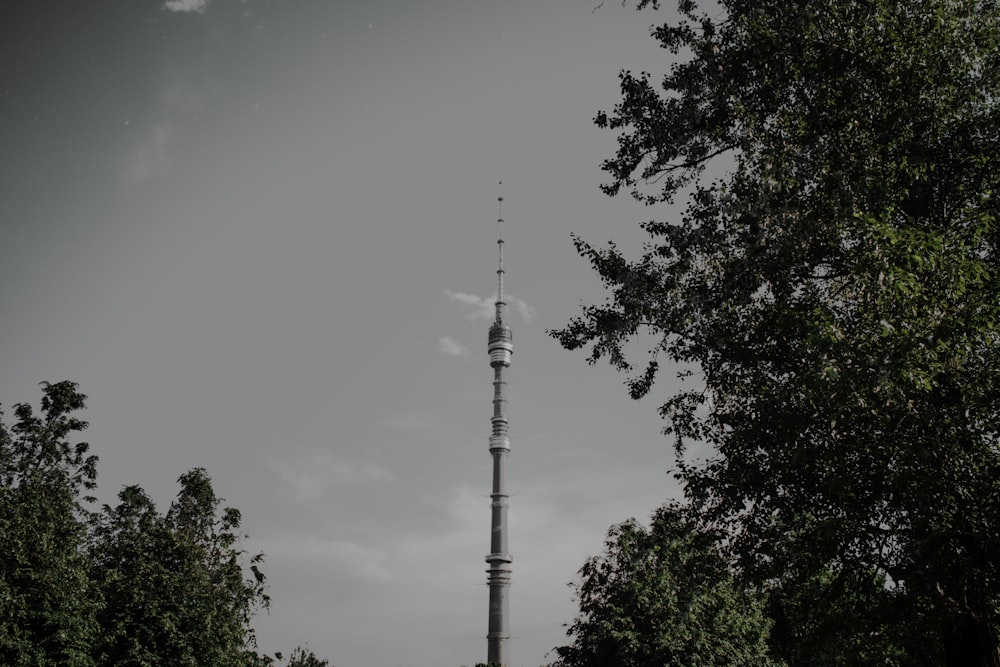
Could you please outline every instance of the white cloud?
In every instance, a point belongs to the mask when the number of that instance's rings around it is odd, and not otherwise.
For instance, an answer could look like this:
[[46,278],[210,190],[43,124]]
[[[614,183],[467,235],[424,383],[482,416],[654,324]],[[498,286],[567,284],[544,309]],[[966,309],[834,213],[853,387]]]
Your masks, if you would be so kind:
[[392,483],[396,477],[383,467],[369,462],[354,462],[336,458],[329,454],[313,452],[303,456],[272,462],[271,466],[294,498],[295,502],[308,505],[324,500],[335,487],[354,486],[375,482]]
[[464,356],[470,353],[469,347],[459,343],[449,336],[442,336],[438,341],[438,348],[441,353],[451,356]]
[[[148,124],[147,129],[133,154],[129,175],[134,181],[144,181],[168,175],[171,165],[171,157],[177,133],[176,128],[192,117],[196,117],[205,107],[213,92],[214,85],[207,73],[199,77],[168,71],[158,93],[158,108]],[[188,4],[193,4],[194,0],[182,0]]]
[[[482,491],[465,483],[461,483],[451,488],[448,498],[433,504],[432,510],[447,516],[449,520],[442,531],[436,531],[426,534],[405,534],[392,549],[399,555],[401,562],[407,562],[416,556],[428,563],[445,563],[449,560],[446,554],[469,549],[482,549],[482,529],[489,521],[489,498]],[[443,578],[447,576],[449,567],[437,571]],[[428,566],[427,572],[432,574],[435,568]]]
[[396,412],[388,413],[382,421],[383,426],[394,431],[402,431],[429,437],[437,438],[448,429],[448,424],[442,421],[439,416],[424,411],[414,410],[404,410]]
[[[495,315],[495,302],[498,295],[495,294],[487,298],[480,297],[476,295],[462,292],[454,292],[450,290],[445,290],[446,295],[452,300],[470,307],[469,319],[492,319]],[[521,299],[511,294],[505,294],[506,303],[513,306],[525,322],[531,321],[536,313],[536,309]]]
[[[213,74],[211,62],[206,59],[201,66],[183,69],[168,65],[163,71],[157,94],[156,106],[144,122],[137,119],[131,119],[126,123],[146,130],[136,137],[136,146],[132,153],[127,175],[134,181],[144,181],[168,175],[184,138],[186,126],[196,119],[220,97],[221,88]],[[201,11],[209,0],[169,0],[178,6],[175,11]]]
[[136,181],[146,181],[167,171],[169,164],[168,154],[167,150],[173,135],[172,126],[166,122],[161,121],[152,124],[145,138],[136,151],[134,155],[130,171],[131,178]]
[[391,566],[392,553],[387,548],[365,544],[358,541],[335,539],[327,539],[314,536],[286,536],[270,541],[261,541],[265,544],[268,557],[296,559],[298,561],[307,560],[319,562],[332,569],[342,569],[354,576],[366,581],[382,582],[392,580],[396,575]]
[[462,292],[453,292],[449,290],[445,290],[446,295],[452,300],[466,305],[472,308],[469,315],[470,319],[489,319],[493,317],[495,312],[494,304],[494,300],[486,299],[479,297],[475,295]]
[[166,0],[163,8],[168,11],[182,13],[203,13],[208,4],[208,0]]
[[536,314],[536,309],[518,297],[511,295],[507,295],[505,298],[508,303],[513,305],[518,311],[525,322],[530,322]]

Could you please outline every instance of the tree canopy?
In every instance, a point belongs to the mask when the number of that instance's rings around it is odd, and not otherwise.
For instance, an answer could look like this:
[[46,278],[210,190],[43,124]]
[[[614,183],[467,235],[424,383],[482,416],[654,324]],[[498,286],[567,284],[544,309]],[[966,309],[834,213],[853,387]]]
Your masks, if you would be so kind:
[[[93,577],[104,596],[105,605],[99,616],[102,630],[98,643],[102,664],[113,665],[148,664],[246,666],[249,652],[257,646],[250,621],[255,610],[269,606],[264,577],[257,564],[263,559],[259,554],[248,559],[239,545],[240,512],[231,508],[221,509],[205,470],[195,469],[179,477],[180,493],[165,515],[160,515],[146,493],[136,485],[122,489],[117,507],[106,506],[97,518],[92,560]],[[244,560],[249,560],[249,577],[244,574]]]
[[99,598],[88,576],[88,563],[84,550],[88,537],[86,525],[88,495],[96,484],[96,458],[88,455],[88,443],[70,443],[73,434],[86,428],[88,424],[71,415],[84,407],[84,398],[71,383],[44,384],[40,415],[28,404],[14,405],[15,423],[7,429],[0,414],[0,591],[0,664],[15,666],[43,666],[89,667],[95,664],[90,648],[98,627]]
[[769,655],[767,640],[769,625],[763,599],[737,583],[720,548],[720,536],[703,529],[675,505],[658,508],[647,530],[633,520],[611,527],[604,554],[589,559],[580,571],[581,580],[576,589],[581,614],[566,630],[574,643],[554,649],[559,657],[552,667],[747,666],[768,666],[776,664]]
[[[566,348],[588,348],[591,363],[604,358],[627,374],[632,397],[650,393],[664,359],[678,363],[685,388],[666,397],[660,410],[677,449],[686,496],[707,524],[726,531],[738,570],[750,580],[785,590],[785,601],[809,593],[808,617],[786,618],[788,646],[820,642],[836,664],[872,664],[874,657],[859,646],[885,644],[879,661],[895,664],[999,665],[1000,517],[998,282],[1000,146],[1000,7],[988,0],[723,0],[707,9],[679,0],[677,20],[653,27],[652,34],[672,56],[664,76],[621,72],[622,99],[612,112],[598,112],[596,124],[619,132],[619,151],[602,165],[611,179],[602,188],[612,196],[624,190],[653,208],[684,201],[683,214],[641,224],[649,239],[640,257],[628,258],[613,244],[599,249],[578,238],[574,242],[610,290],[608,302],[590,306],[555,335]],[[630,341],[653,339],[651,356],[638,363],[625,352]],[[683,457],[693,442],[708,443],[714,454],[702,464]],[[884,627],[872,629],[871,612],[877,608]]]
[[310,650],[308,651],[304,648],[300,646],[295,649],[289,657],[289,661],[286,667],[328,667],[329,663],[327,660],[321,660]]
[[[245,552],[239,511],[222,505],[205,470],[196,468],[180,476],[178,496],[163,514],[140,486],[127,486],[118,493],[118,505],[93,509],[98,464],[87,443],[71,441],[88,424],[74,415],[84,409],[86,399],[74,382],[44,383],[40,415],[27,403],[14,405],[15,422],[9,427],[0,419],[0,664],[16,667],[111,667],[160,666],[264,667],[276,664],[273,657],[258,654],[252,620],[254,613],[269,606],[265,577],[259,568],[264,555]],[[300,648],[291,655],[289,665],[321,667],[329,663]]]

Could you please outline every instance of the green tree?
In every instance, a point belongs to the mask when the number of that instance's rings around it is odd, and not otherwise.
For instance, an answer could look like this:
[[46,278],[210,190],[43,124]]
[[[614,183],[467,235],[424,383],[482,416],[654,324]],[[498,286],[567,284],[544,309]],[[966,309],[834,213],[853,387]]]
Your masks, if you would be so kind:
[[103,591],[106,605],[101,614],[101,664],[111,666],[140,665],[204,665],[241,667],[256,663],[254,630],[249,623],[255,610],[268,607],[264,576],[258,568],[260,554],[248,559],[240,546],[240,513],[233,508],[222,508],[205,470],[195,469],[179,478],[180,493],[165,515],[159,514],[151,500],[140,487],[130,486],[120,491],[118,507],[106,507],[95,525],[93,553],[94,577]]
[[307,652],[306,649],[300,646],[293,650],[289,657],[289,661],[287,667],[328,667],[329,661],[319,659],[311,650]]
[[0,417],[0,664],[16,667],[91,667],[91,646],[97,633],[96,615],[101,599],[89,580],[87,562],[83,549],[87,536],[87,494],[96,484],[96,457],[87,455],[88,443],[70,443],[70,437],[88,426],[72,414],[84,408],[86,397],[78,392],[75,382],[42,383],[41,415],[36,415],[29,404],[14,405],[15,422],[9,429]]
[[[986,0],[725,0],[703,12],[690,0],[678,1],[678,18],[651,31],[675,61],[662,78],[621,73],[622,100],[611,113],[598,113],[596,124],[619,131],[619,151],[604,164],[609,195],[624,189],[651,206],[687,199],[683,215],[642,225],[650,240],[640,257],[629,260],[613,245],[598,249],[577,238],[576,245],[612,292],[608,303],[590,306],[555,335],[566,348],[589,348],[591,363],[603,358],[629,374],[628,389],[635,398],[648,394],[664,357],[677,363],[689,387],[667,398],[661,409],[677,450],[687,497],[707,523],[727,530],[740,572],[758,582],[777,583],[787,599],[837,600],[844,604],[814,605],[807,618],[791,613],[789,641],[821,632],[837,663],[1000,665],[1000,503],[998,317],[998,198],[1000,174],[1000,8]],[[890,638],[879,657],[855,651],[877,610]],[[630,341],[652,339],[652,355],[636,368],[625,350]],[[703,464],[685,460],[685,448],[693,442],[709,443],[714,454]]]
[[[884,580],[876,571],[852,576],[842,569],[829,568],[810,577],[790,578],[770,588],[768,611],[774,622],[770,640],[773,653],[790,665],[806,667],[855,665],[859,666],[901,664],[914,666],[925,663],[907,643],[909,632],[901,634],[898,629],[898,596],[885,590]],[[849,621],[862,618],[867,620],[863,623]],[[907,658],[907,649],[914,655]]]
[[581,581],[576,588],[581,612],[567,630],[574,643],[554,649],[559,657],[553,667],[615,667],[773,665],[767,643],[769,622],[764,612],[764,599],[739,586],[720,547],[719,536],[700,528],[676,506],[664,506],[657,510],[648,531],[633,520],[611,527],[607,538],[605,554],[589,559],[580,571]]

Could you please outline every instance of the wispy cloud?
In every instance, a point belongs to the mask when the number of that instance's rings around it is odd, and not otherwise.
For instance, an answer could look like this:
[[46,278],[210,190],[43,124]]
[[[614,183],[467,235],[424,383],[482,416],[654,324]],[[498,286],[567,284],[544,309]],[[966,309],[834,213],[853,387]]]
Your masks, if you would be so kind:
[[265,541],[269,561],[272,557],[293,559],[299,563],[306,559],[324,563],[327,567],[344,570],[352,575],[369,582],[385,582],[393,579],[399,573],[392,570],[391,551],[383,546],[374,546],[353,540],[323,538],[314,536],[285,535],[270,542]]
[[[396,545],[393,551],[401,555],[404,562],[416,557],[425,562],[447,563],[447,554],[461,551],[478,550],[481,546],[482,527],[488,518],[488,509],[489,497],[484,494],[482,489],[475,488],[467,483],[461,483],[450,490],[448,497],[441,504],[435,503],[434,511],[446,515],[448,519],[440,530],[418,535],[408,534],[401,543]],[[432,577],[436,574],[445,581],[449,574],[454,575],[445,568],[433,572],[428,568],[427,573]]]
[[135,152],[130,169],[130,175],[133,180],[140,181],[147,181],[155,176],[166,172],[169,164],[168,155],[168,147],[171,141],[173,132],[171,125],[164,121],[152,123],[143,141]]
[[354,462],[340,459],[328,454],[313,452],[302,456],[273,462],[272,467],[298,503],[308,505],[325,499],[334,487],[355,486],[376,482],[390,483],[395,481],[395,476],[383,467],[370,462]]
[[472,294],[461,292],[453,292],[449,290],[445,290],[446,295],[452,300],[463,304],[470,307],[469,315],[470,319],[488,319],[494,316],[494,300],[486,299],[480,297]]
[[208,5],[208,0],[166,0],[163,8],[168,11],[179,13],[203,13]]
[[383,420],[383,426],[395,431],[405,431],[413,433],[440,435],[447,425],[430,413],[414,410],[405,410],[394,413],[388,413]]
[[[460,303],[468,307],[470,319],[493,319],[495,312],[495,303],[497,295],[485,298],[469,293],[445,290],[446,295],[452,300]],[[531,321],[536,313],[536,309],[523,300],[511,294],[505,294],[506,303],[514,307],[525,322]]]
[[[206,106],[213,93],[214,84],[206,72],[198,76],[168,71],[158,93],[158,105],[133,155],[129,170],[130,177],[136,181],[145,181],[168,174],[171,166],[171,155],[177,133],[175,128],[189,118],[197,116]],[[188,4],[193,4],[194,0],[183,0]]]
[[451,356],[464,356],[469,354],[470,350],[468,346],[459,343],[449,336],[443,336],[438,339],[438,350],[444,354]]
[[518,311],[525,322],[531,321],[534,317],[536,313],[536,309],[521,299],[513,295],[506,295],[505,299],[508,303],[513,305]]

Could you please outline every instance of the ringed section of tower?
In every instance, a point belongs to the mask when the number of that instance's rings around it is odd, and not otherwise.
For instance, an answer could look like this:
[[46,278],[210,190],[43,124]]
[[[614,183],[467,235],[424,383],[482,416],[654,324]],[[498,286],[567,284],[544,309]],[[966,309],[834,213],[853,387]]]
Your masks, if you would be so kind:
[[508,549],[507,516],[509,494],[507,490],[507,460],[510,450],[509,425],[506,412],[506,370],[509,366],[512,352],[512,332],[502,320],[491,325],[489,340],[490,363],[494,370],[494,390],[492,428],[489,440],[489,450],[493,459],[493,474],[491,498],[491,549],[485,560],[489,563],[488,580],[491,590],[491,608],[490,639],[507,639],[506,620],[494,619],[492,615],[502,613],[506,617],[506,604],[496,597],[506,597],[505,592],[495,590],[497,586],[506,588],[510,584],[512,558]]
[[488,348],[491,366],[494,370],[494,381],[493,414],[491,418],[491,434],[489,440],[489,450],[493,458],[493,480],[491,493],[493,517],[493,532],[491,542],[491,552],[486,562],[511,562],[507,547],[506,516],[508,497],[506,478],[506,460],[510,450],[509,425],[507,414],[506,370],[509,366],[512,353],[512,331],[502,320],[498,320],[490,327]]

